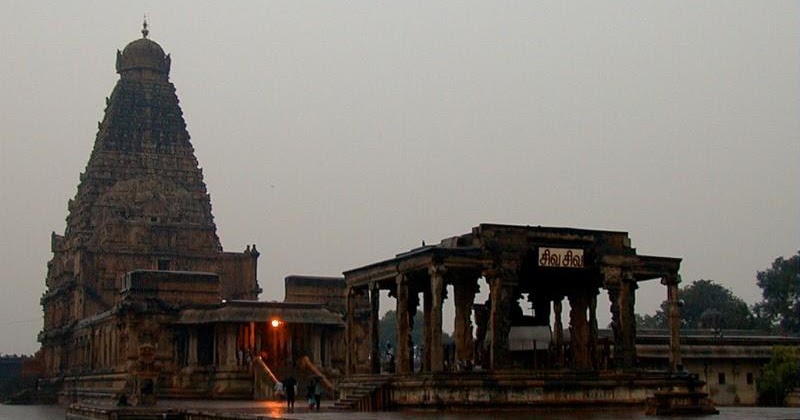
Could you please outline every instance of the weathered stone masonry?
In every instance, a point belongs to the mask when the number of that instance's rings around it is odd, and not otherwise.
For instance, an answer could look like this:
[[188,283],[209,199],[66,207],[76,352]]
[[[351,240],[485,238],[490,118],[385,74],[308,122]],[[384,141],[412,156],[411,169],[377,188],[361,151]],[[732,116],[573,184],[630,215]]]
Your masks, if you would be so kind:
[[[349,296],[368,295],[372,309],[360,328],[358,315],[353,311],[348,311],[349,348],[354,349],[346,367],[350,373],[367,372],[376,373],[380,371],[377,331],[380,289],[396,299],[398,341],[396,372],[401,373],[413,372],[414,367],[412,350],[414,345],[422,347],[421,368],[423,372],[439,372],[445,369],[442,347],[442,307],[448,285],[452,286],[455,306],[454,333],[455,356],[447,368],[481,365],[483,369],[500,370],[523,367],[559,368],[564,367],[577,371],[596,371],[610,368],[626,370],[636,368],[635,326],[634,309],[638,281],[660,279],[667,286],[669,299],[676,315],[679,259],[637,255],[626,233],[578,229],[482,224],[467,234],[442,240],[440,244],[421,247],[398,255],[394,258],[345,272]],[[510,340],[530,327],[538,331],[546,331],[547,339],[543,347],[522,353]],[[610,345],[601,343],[598,336],[597,307],[607,307],[611,311],[614,355],[602,353]],[[680,364],[678,318],[671,316],[671,368],[676,371]],[[410,343],[413,317],[420,305],[420,293],[424,318],[424,343]],[[564,299],[569,302],[568,327],[570,340],[567,346],[562,320]],[[482,282],[489,290],[489,300],[484,303],[473,302]],[[524,294],[533,309],[533,315],[523,315],[518,301]],[[609,301],[604,304],[596,300],[601,288],[607,289]],[[473,313],[477,324],[475,336],[470,320]],[[545,351],[542,360],[535,358]]]

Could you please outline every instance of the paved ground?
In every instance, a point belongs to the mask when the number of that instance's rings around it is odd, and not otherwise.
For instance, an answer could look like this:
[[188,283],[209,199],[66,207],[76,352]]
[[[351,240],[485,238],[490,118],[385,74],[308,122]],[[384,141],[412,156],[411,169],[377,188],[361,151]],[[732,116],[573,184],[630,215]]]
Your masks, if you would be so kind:
[[[251,415],[255,418],[260,417],[286,419],[339,418],[354,419],[351,412],[344,413],[339,411],[332,411],[333,401],[323,401],[319,412],[309,408],[304,399],[297,402],[293,410],[289,410],[285,402],[273,401],[235,401],[213,400],[194,401],[178,400],[167,400],[159,401],[158,407],[196,410],[210,412],[245,414]],[[339,417],[337,416],[346,414],[346,416]]]
[[238,415],[250,419],[325,420],[450,420],[458,419],[479,420],[489,419],[506,420],[537,419],[565,419],[569,420],[586,419],[602,420],[637,419],[643,415],[643,410],[573,410],[550,409],[526,410],[483,410],[479,409],[454,411],[416,410],[384,412],[349,412],[332,410],[333,401],[323,401],[320,411],[309,409],[305,403],[298,402],[293,410],[288,409],[285,402],[271,401],[236,401],[214,400],[160,400],[154,409],[196,410],[206,412],[215,412]]
[[[298,403],[292,413],[287,408],[285,402],[271,401],[180,400],[161,400],[155,408],[160,409],[198,410],[208,412],[219,412],[239,415],[242,419],[329,420],[521,420],[642,420],[658,419],[679,420],[695,420],[702,419],[715,420],[732,419],[741,420],[757,418],[761,420],[773,420],[800,419],[796,408],[726,407],[720,407],[720,415],[716,416],[668,417],[669,418],[644,416],[644,410],[635,408],[621,409],[587,408],[571,409],[563,408],[496,409],[490,410],[474,409],[445,411],[415,410],[384,412],[345,412],[332,410],[333,401],[324,401],[320,411],[309,410],[307,405]],[[0,406],[0,420],[24,418],[51,419],[51,417],[21,416],[4,417],[2,410],[5,406]]]

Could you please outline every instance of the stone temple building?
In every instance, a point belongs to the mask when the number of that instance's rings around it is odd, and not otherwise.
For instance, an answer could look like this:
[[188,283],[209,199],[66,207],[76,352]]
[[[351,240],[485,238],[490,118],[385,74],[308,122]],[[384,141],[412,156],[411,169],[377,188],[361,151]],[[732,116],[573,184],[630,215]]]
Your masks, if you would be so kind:
[[[156,398],[269,398],[274,383],[286,376],[319,376],[332,392],[336,387],[343,407],[381,408],[398,406],[501,405],[559,403],[638,404],[657,394],[702,407],[704,395],[693,390],[701,384],[683,371],[680,349],[678,291],[680,259],[637,254],[626,232],[482,224],[463,234],[398,254],[393,258],[344,272],[344,277],[287,276],[284,302],[261,302],[257,267],[259,253],[253,244],[238,252],[223,252],[211,211],[211,202],[170,77],[171,57],[149,38],[146,23],[142,35],[116,54],[116,68],[119,78],[107,102],[90,157],[68,211],[64,235],[53,233],[44,294],[44,326],[39,336],[44,375],[40,385],[56,391],[60,401],[125,399],[134,404],[153,404]],[[665,286],[670,308],[667,368],[656,373],[638,368],[634,311],[637,284],[658,279]],[[397,341],[396,358],[384,369],[379,327],[381,291],[395,299]],[[442,342],[443,304],[449,297],[454,303],[454,343],[450,349]],[[611,310],[612,334],[604,339],[598,331],[597,310]],[[416,311],[423,311],[424,340],[414,344],[410,335]],[[475,302],[480,287],[489,290],[489,301]],[[607,291],[607,302],[597,301],[601,290]],[[533,309],[530,315],[523,312],[520,302]]]
[[[636,365],[635,293],[639,282],[658,279],[666,286],[665,294],[670,305],[671,369],[676,370],[680,364],[677,287],[679,282],[680,258],[639,255],[625,232],[490,224],[481,224],[466,234],[444,239],[439,244],[424,246],[399,254],[394,258],[344,272],[349,296],[370,295],[371,310],[369,317],[357,317],[355,310],[348,312],[348,338],[354,347],[347,365],[348,372],[380,372],[377,333],[380,290],[395,298],[397,317],[397,372],[414,371],[409,336],[414,313],[421,308],[424,318],[423,371],[438,372],[456,365],[478,365],[485,369],[542,369],[564,367],[579,371],[594,371],[616,367],[630,369]],[[442,353],[443,302],[449,297],[454,301],[454,352],[447,359]],[[611,314],[612,341],[607,342],[604,358],[598,333],[597,311],[607,307]],[[474,302],[481,284],[489,290],[489,301]],[[608,303],[597,302],[601,288],[608,292]],[[562,320],[565,300],[569,303],[566,329]],[[525,315],[522,306],[529,306],[533,312]],[[565,333],[570,335],[568,346]]]
[[287,301],[278,303],[258,302],[257,252],[255,244],[240,252],[225,252],[217,235],[209,195],[188,134],[174,86],[169,79],[171,59],[156,42],[149,39],[146,23],[141,37],[117,52],[116,69],[120,77],[106,103],[104,119],[99,123],[94,147],[73,199],[69,201],[64,235],[52,233],[52,258],[48,263],[45,294],[41,298],[45,322],[39,338],[46,377],[62,391],[62,397],[130,395],[144,401],[149,395],[251,397],[258,393],[252,361],[260,357],[271,370],[294,365],[302,356],[323,369],[344,364],[342,340],[330,339],[343,334],[343,319],[335,313],[335,299],[316,300],[302,291],[315,285],[327,290],[338,290],[343,302],[343,279],[287,278]]
[[[348,295],[347,327],[347,378],[339,384],[343,402],[355,407],[416,406],[446,407],[451,406],[571,404],[642,404],[650,400],[654,414],[676,409],[681,412],[710,413],[715,411],[703,393],[695,391],[703,384],[683,369],[680,348],[680,326],[678,293],[680,258],[640,255],[625,232],[534,226],[482,224],[463,234],[441,240],[344,273]],[[669,307],[668,365],[662,371],[645,370],[638,364],[634,310],[638,283],[653,280],[663,283]],[[381,292],[395,299],[397,342],[396,355],[387,368],[381,362],[382,346],[378,339]],[[442,341],[443,305],[449,299],[454,303],[453,344],[449,351]],[[600,336],[597,315],[600,310],[611,312],[611,337]],[[411,333],[416,312],[422,311],[423,340],[414,343]],[[479,289],[488,290],[488,300],[475,302]],[[369,308],[354,303],[368,297]],[[598,299],[601,290],[607,291],[605,302]],[[388,369],[394,375],[381,374]]]

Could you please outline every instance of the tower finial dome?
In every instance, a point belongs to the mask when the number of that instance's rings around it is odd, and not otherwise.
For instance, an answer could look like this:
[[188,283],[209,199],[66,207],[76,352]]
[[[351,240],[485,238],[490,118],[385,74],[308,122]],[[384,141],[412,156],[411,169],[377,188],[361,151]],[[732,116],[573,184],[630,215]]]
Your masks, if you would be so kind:
[[116,68],[117,72],[124,77],[128,73],[132,72],[142,74],[146,71],[154,72],[165,77],[168,77],[171,61],[170,56],[166,54],[159,44],[147,38],[149,34],[148,24],[145,18],[143,25],[142,33],[143,37],[130,43],[124,48],[122,52],[118,51],[117,56]]

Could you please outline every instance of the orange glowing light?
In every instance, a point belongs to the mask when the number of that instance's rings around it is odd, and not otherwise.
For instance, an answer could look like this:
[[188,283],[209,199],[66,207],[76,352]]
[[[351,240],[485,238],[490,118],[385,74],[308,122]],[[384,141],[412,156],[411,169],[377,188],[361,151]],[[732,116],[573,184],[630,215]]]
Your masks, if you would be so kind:
[[273,319],[271,322],[272,327],[275,328],[279,327],[281,325],[281,321],[277,319]]

